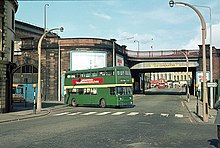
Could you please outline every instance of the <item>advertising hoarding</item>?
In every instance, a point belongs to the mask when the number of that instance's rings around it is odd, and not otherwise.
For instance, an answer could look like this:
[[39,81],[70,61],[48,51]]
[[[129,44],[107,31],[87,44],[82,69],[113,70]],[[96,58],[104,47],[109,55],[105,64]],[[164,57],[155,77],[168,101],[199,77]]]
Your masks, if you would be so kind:
[[107,54],[106,52],[92,51],[71,51],[70,54],[70,69],[71,71],[78,70],[88,69],[99,68],[106,67],[107,65]]
[[[197,71],[196,74],[196,84],[199,84],[198,91],[201,91],[201,82],[203,82],[203,72],[201,71]],[[210,79],[210,73],[208,70],[206,73],[206,81],[209,81]]]
[[117,54],[116,57],[116,66],[124,66],[124,60],[123,56],[121,56]]

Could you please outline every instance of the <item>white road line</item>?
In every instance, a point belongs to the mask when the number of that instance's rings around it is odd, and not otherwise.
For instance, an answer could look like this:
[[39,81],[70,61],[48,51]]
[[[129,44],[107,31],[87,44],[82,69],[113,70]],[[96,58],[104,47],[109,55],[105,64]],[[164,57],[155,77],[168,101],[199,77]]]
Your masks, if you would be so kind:
[[77,115],[83,112],[74,112],[76,113],[66,114],[72,116]]
[[98,113],[96,112],[89,112],[85,113],[80,115],[90,115]]
[[145,113],[144,117],[145,116],[155,115],[153,114],[155,113]]
[[124,114],[126,112],[117,112],[112,114],[110,114],[114,116]]
[[181,103],[184,108],[184,104],[182,100]]
[[161,113],[161,116],[166,117],[170,116],[168,115],[170,114]]
[[99,116],[104,115],[111,113],[112,112],[103,112],[101,113],[95,114]]
[[65,112],[63,113],[56,114],[53,116],[60,116],[65,115],[71,113],[69,112]]
[[175,114],[175,117],[182,118],[183,118],[183,115],[181,114]]
[[126,115],[130,116],[133,116],[139,114],[139,112],[132,112]]

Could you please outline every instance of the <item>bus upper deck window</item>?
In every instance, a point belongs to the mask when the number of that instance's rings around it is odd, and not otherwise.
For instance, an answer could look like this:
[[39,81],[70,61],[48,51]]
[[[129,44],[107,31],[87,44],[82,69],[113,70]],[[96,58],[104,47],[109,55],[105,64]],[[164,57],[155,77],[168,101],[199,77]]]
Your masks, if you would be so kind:
[[91,76],[94,77],[98,76],[98,73],[97,72],[93,72],[92,71]]
[[105,76],[105,72],[104,71],[100,71],[99,74],[99,76]]
[[112,71],[106,71],[106,76],[112,76]]

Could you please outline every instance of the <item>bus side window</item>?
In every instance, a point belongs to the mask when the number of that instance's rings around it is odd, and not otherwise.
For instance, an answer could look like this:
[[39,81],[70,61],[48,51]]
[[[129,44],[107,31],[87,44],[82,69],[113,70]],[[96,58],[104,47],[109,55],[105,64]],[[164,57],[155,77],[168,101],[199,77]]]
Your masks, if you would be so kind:
[[106,71],[106,76],[112,76],[112,71]]
[[105,72],[104,71],[100,71],[99,74],[99,76],[105,76]]
[[78,89],[77,90],[77,94],[82,95],[84,93],[84,89],[80,88]]
[[90,94],[90,88],[85,88],[84,90],[84,94]]
[[91,94],[93,95],[97,95],[97,88],[91,88]]
[[85,77],[91,77],[91,73],[87,72],[89,73],[85,73]]
[[98,76],[98,73],[97,72],[93,72],[92,71],[91,76],[94,77]]
[[74,94],[76,94],[76,89],[74,87],[72,90],[73,95]]
[[115,95],[116,93],[115,89],[116,90],[117,89],[113,88],[110,88],[110,95]]

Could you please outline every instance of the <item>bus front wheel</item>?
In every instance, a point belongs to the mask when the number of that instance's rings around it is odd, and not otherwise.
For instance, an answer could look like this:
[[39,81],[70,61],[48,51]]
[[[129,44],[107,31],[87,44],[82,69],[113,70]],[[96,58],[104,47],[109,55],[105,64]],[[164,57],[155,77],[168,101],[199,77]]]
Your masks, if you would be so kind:
[[99,103],[100,107],[105,108],[106,107],[106,103],[105,99],[101,99],[100,101],[100,105]]
[[76,99],[72,99],[71,104],[74,108],[75,107],[77,106],[77,102]]

